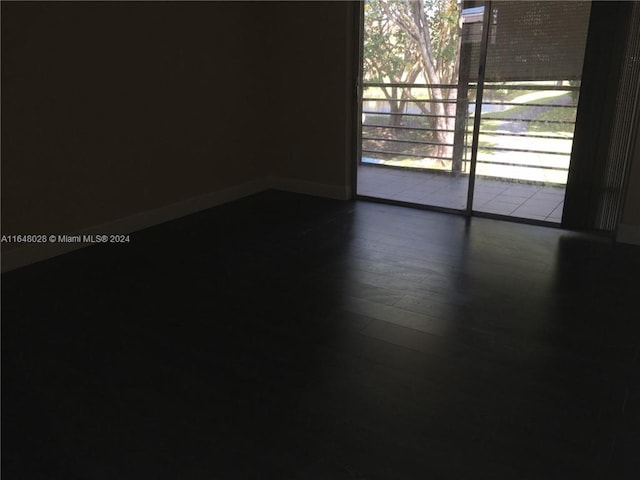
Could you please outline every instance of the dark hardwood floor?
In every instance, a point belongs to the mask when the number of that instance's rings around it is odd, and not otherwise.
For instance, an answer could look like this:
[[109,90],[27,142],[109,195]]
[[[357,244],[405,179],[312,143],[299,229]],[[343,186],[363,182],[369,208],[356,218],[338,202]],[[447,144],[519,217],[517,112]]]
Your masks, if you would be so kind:
[[478,218],[463,217],[366,202],[341,202],[278,192],[267,192],[134,234],[130,244],[94,246],[2,275],[2,467],[4,479],[106,480],[177,479],[640,479],[640,250],[597,236]]

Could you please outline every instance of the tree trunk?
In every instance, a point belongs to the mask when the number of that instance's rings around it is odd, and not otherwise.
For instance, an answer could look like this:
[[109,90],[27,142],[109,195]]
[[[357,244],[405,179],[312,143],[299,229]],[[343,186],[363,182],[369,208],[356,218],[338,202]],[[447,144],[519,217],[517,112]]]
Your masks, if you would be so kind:
[[[457,70],[455,65],[449,71],[437,62],[434,54],[429,25],[429,19],[425,11],[423,1],[407,1],[397,4],[382,2],[382,6],[387,16],[414,41],[419,54],[423,73],[428,84],[436,85],[456,80],[452,78],[444,78],[448,75],[454,76]],[[444,166],[444,160],[452,160],[456,110],[455,102],[450,104],[442,101],[456,98],[455,89],[432,86],[430,90],[430,97],[432,101],[430,110],[435,116],[434,122],[436,129],[434,136],[436,143],[435,156],[440,157],[441,162]],[[398,9],[393,9],[389,5],[396,5]]]
[[455,103],[447,103],[452,92],[455,97],[455,91],[452,89],[446,89],[438,87],[431,87],[431,98],[436,101],[432,102],[436,127],[435,138],[437,143],[435,156],[440,157],[441,164],[444,164],[444,160],[451,159],[452,157],[453,132],[455,125]]
[[[392,91],[393,100],[389,100],[390,108],[390,125],[395,127],[402,126],[402,115],[404,112],[404,107],[403,102],[397,100],[398,96],[398,88],[393,86]],[[394,131],[394,136],[396,133]]]
[[389,126],[401,126],[402,124],[403,115],[405,111],[405,102],[397,101],[398,95],[398,87],[391,87],[391,94],[387,91],[386,87],[383,87],[382,90],[384,94],[389,105]]

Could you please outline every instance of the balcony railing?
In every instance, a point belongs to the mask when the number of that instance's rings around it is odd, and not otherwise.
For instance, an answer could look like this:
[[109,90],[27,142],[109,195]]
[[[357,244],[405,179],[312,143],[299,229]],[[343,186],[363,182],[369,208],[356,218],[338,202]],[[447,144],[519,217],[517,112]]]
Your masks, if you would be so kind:
[[[458,99],[459,85],[364,83],[363,96],[362,162],[404,167],[429,169],[457,173],[468,173],[471,154],[471,142],[474,117],[476,85],[470,85],[463,98]],[[537,82],[533,83],[493,83],[484,85],[484,89],[476,170],[477,175],[533,182],[566,184],[572,143],[579,86],[556,82]]]

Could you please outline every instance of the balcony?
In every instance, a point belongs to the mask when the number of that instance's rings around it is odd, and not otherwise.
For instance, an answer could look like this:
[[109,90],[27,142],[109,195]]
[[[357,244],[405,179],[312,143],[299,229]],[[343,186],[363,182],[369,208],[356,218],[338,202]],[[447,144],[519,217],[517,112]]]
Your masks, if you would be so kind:
[[[363,103],[362,154],[359,166],[358,191],[359,195],[458,209],[466,208],[470,168],[472,131],[475,118],[475,98],[476,86],[472,84],[461,97],[458,85],[436,85],[444,93],[438,101],[431,95],[433,84],[412,85],[369,83],[364,85]],[[569,82],[485,83],[478,143],[473,209],[478,211],[557,223],[561,220],[565,187],[568,173],[579,87]]]

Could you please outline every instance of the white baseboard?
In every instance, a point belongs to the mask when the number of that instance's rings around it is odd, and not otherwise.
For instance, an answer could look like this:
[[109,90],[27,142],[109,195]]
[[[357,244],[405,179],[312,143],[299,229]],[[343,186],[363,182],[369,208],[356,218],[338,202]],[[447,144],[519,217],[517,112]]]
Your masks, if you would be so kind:
[[640,245],[640,226],[625,224],[620,224],[617,231],[616,238],[616,242],[638,245]]
[[[345,200],[350,198],[350,191],[349,187],[343,187],[280,177],[268,177],[259,180],[248,182],[175,203],[99,225],[92,226],[75,232],[68,232],[72,235],[128,234],[232,201],[269,189],[273,189],[329,198]],[[1,251],[1,271],[5,272],[41,261],[91,245],[87,243],[40,243],[38,244],[25,244],[15,248]]]
[[[136,214],[103,224],[93,226],[67,234],[72,235],[127,234],[169,221],[253,194],[270,188],[265,179],[258,180],[237,185],[207,194]],[[40,243],[36,244],[25,244],[9,250],[2,250],[2,260],[1,271],[5,272],[92,245],[87,243]]]
[[325,184],[296,179],[279,177],[269,177],[268,183],[272,189],[321,197],[342,200],[347,200],[351,198],[351,189],[347,186],[342,186]]

